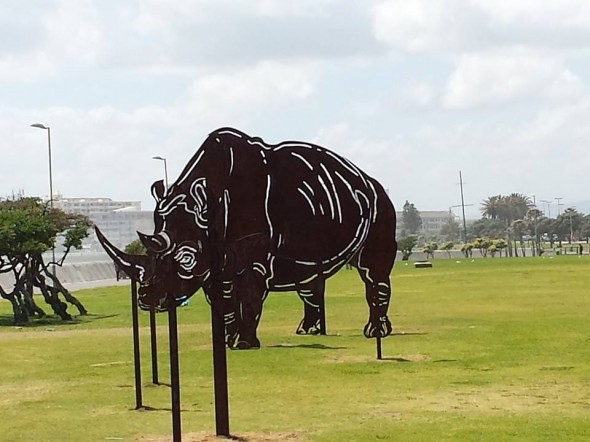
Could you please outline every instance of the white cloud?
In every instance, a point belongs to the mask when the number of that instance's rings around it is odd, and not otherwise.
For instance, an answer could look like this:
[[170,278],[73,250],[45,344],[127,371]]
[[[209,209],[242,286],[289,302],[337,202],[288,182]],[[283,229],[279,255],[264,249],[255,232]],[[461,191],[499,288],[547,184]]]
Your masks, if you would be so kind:
[[481,106],[494,105],[535,98],[563,99],[575,97],[582,89],[581,81],[555,57],[518,50],[501,52],[468,54],[461,56],[455,71],[450,78],[443,101],[444,107],[465,109]]
[[492,2],[485,0],[472,0],[472,3],[485,12],[496,22],[514,26],[539,27],[563,28],[586,27],[590,25],[590,3],[584,0],[544,0],[540,2],[536,0],[496,0]]
[[376,38],[393,46],[398,49],[412,52],[430,49],[436,42],[436,38],[443,21],[441,16],[444,10],[438,1],[429,2],[428,0],[409,2],[402,0],[390,0],[381,2],[375,9],[374,16],[374,30]]
[[[4,42],[4,47],[0,54],[0,78],[18,82],[34,80],[52,75],[69,67],[89,65],[94,63],[101,46],[101,33],[93,3],[89,0],[83,0],[72,2],[62,0],[53,5],[45,5],[48,9],[46,14],[26,20],[21,16],[22,12],[6,11],[7,15],[20,24],[18,36],[21,40],[27,40],[27,34],[31,33],[36,37],[25,45],[18,42]],[[29,10],[28,15],[33,15]]]
[[500,0],[496,1],[482,0],[383,0],[374,9],[373,25],[375,37],[396,49],[413,53],[442,51],[453,54],[513,46],[527,46],[533,48],[588,48],[590,44],[590,4],[585,0],[548,0],[544,1],[528,0]]
[[195,110],[198,115],[208,119],[224,118],[249,117],[260,112],[268,112],[269,108],[280,105],[287,105],[294,102],[299,102],[310,97],[314,91],[320,67],[314,64],[299,63],[263,62],[251,67],[235,70],[231,72],[205,75],[195,80],[190,91],[190,107]]

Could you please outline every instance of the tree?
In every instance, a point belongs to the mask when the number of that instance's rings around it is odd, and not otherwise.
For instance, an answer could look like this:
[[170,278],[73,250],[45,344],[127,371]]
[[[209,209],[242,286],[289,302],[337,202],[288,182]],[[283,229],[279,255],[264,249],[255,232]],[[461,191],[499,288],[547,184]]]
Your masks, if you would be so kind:
[[132,255],[144,255],[146,254],[146,250],[144,246],[139,239],[137,239],[126,245],[124,249],[124,253]]
[[572,240],[580,236],[580,231],[583,221],[583,215],[573,208],[568,208],[556,218],[556,231],[560,240],[565,239],[571,244]]
[[473,242],[473,247],[479,249],[480,253],[482,257],[487,257],[488,249],[492,244],[492,242],[490,239],[486,237],[481,237],[483,238],[476,238]]
[[487,198],[481,205],[482,217],[495,220],[497,219],[501,220],[505,227],[505,231],[506,239],[510,246],[509,251],[510,256],[512,256],[512,244],[514,244],[514,254],[518,256],[515,238],[521,235],[522,226],[518,224],[514,226],[514,221],[524,219],[527,213],[533,206],[531,199],[523,194],[513,193],[507,196],[499,195]]
[[406,236],[397,241],[398,245],[398,249],[402,252],[402,260],[408,260],[412,253],[414,248],[417,243],[417,236]]
[[474,244],[472,243],[464,243],[461,247],[460,251],[464,254],[465,258],[473,257],[472,256],[472,249],[474,248]]
[[584,239],[588,240],[590,237],[590,215],[585,215],[582,220],[582,222],[580,228],[580,239]]
[[438,248],[438,244],[435,242],[431,242],[429,243],[424,245],[422,249],[422,252],[426,254],[426,258],[428,259],[429,257],[433,259],[434,259],[434,253]]
[[[45,316],[45,312],[36,303],[33,297],[33,292],[36,287],[56,314],[65,320],[72,318],[67,311],[67,304],[61,300],[60,295],[68,302],[76,306],[81,315],[88,313],[83,305],[62,285],[57,276],[52,273],[49,267],[54,265],[61,266],[72,248],[81,248],[83,239],[87,236],[91,223],[86,216],[66,213],[59,209],[50,208],[38,198],[19,196],[0,201],[0,273],[12,273],[14,284],[10,292],[0,286],[0,296],[10,301],[12,305],[15,323],[25,323],[31,315]],[[55,262],[45,263],[42,254],[53,248],[58,236],[63,240],[63,256]]]
[[506,227],[504,224],[504,222],[499,219],[481,218],[473,223],[469,228],[470,236],[475,238],[479,237],[500,238],[505,236],[505,231]]
[[539,220],[543,219],[543,214],[538,208],[532,208],[528,210],[526,215],[524,219],[528,227],[529,235],[534,237],[533,246],[533,255],[540,255],[540,249],[538,227]]
[[448,241],[441,245],[440,250],[446,251],[448,255],[449,258],[451,258],[451,251],[455,245],[454,242],[450,241]]
[[413,203],[409,203],[407,199],[403,207],[402,218],[402,235],[414,235],[418,233],[422,224],[422,220],[420,216],[420,213]]
[[495,195],[497,196],[492,196],[483,201],[480,211],[482,212],[482,217],[490,219],[499,219],[503,206],[503,195]]
[[488,247],[488,252],[491,253],[492,257],[495,257],[495,253],[500,253],[500,256],[502,256],[502,251],[506,249],[508,245],[504,239],[497,239],[492,241],[492,244]]
[[447,222],[441,226],[440,236],[448,241],[457,241],[460,236],[460,227],[458,222],[453,217],[449,217]]

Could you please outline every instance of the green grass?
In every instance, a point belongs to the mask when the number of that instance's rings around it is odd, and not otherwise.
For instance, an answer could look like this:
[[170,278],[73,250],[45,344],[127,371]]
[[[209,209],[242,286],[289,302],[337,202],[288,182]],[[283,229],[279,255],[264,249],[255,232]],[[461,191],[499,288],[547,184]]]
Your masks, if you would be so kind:
[[[560,256],[547,258],[436,260],[432,269],[417,269],[398,261],[393,273],[393,301],[390,314],[396,333],[383,341],[384,361],[376,361],[374,342],[362,338],[362,329],[368,314],[361,283],[355,271],[342,271],[328,282],[327,305],[328,337],[304,337],[293,334],[303,309],[296,295],[272,293],[267,300],[259,332],[263,348],[257,351],[228,352],[231,433],[294,433],[303,441],[418,441],[587,440],[590,434],[590,276],[590,257]],[[21,328],[10,326],[11,310],[7,301],[0,304],[0,441],[79,441],[134,440],[151,435],[170,435],[169,388],[151,386],[147,314],[141,313],[144,385],[144,402],[156,410],[134,411],[133,371],[128,287],[83,290],[76,293],[92,314],[65,325],[52,317]],[[200,293],[179,311],[183,432],[214,432],[209,311]],[[167,315],[159,315],[160,376],[167,381]]]

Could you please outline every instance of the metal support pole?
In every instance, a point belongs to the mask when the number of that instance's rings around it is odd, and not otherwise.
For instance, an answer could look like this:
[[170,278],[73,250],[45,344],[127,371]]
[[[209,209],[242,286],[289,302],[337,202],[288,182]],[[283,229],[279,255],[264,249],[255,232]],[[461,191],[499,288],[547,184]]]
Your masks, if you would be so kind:
[[150,310],[150,329],[151,345],[152,367],[152,380],[153,384],[159,385],[158,370],[157,340],[156,319],[156,313],[153,307]]
[[[227,362],[225,340],[225,328],[224,321],[221,310],[215,301],[216,300],[212,300],[211,312],[212,316],[212,338],[213,360],[214,388],[215,413],[216,425],[216,435],[230,437],[229,424],[229,406],[227,376]],[[219,299],[220,292],[214,294]]]
[[377,359],[380,360],[382,360],[382,341],[381,337],[377,337],[376,340]]
[[325,301],[325,290],[319,300],[320,318],[320,335],[326,335],[326,320]]
[[140,349],[138,315],[138,308],[137,285],[136,281],[132,279],[131,282],[131,301],[132,319],[133,341],[134,362],[135,376],[136,410],[143,408],[142,399],[141,370]]
[[466,226],[465,211],[465,207],[463,189],[462,173],[459,170],[460,182],[461,200],[462,214],[463,222],[464,242],[465,244],[467,241],[467,231]]
[[169,322],[169,337],[170,359],[171,406],[172,418],[173,442],[181,442],[181,420],[180,397],[179,363],[178,352],[177,319],[177,308],[173,306],[168,310]]

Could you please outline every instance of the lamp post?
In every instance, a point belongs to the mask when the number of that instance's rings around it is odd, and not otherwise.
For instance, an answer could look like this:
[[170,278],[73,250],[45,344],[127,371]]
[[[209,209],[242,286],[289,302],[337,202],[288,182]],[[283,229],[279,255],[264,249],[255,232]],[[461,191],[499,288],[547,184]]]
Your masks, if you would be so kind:
[[[451,220],[455,221],[455,216],[453,212],[452,211],[453,208],[462,207],[464,207],[461,205],[454,205],[449,207],[449,222],[451,222]],[[457,223],[457,225],[459,228],[459,241],[461,238],[461,233],[459,225]],[[464,238],[464,242],[466,243],[466,238]]]
[[166,158],[159,156],[153,156],[152,159],[159,160],[163,161],[164,165],[165,179],[165,185],[166,191],[168,188],[168,180],[167,167],[167,163]]
[[[31,127],[39,128],[40,129],[47,130],[48,140],[48,151],[49,173],[49,187],[50,193],[49,191],[50,205],[51,209],[55,208],[54,207],[53,202],[53,194],[52,171],[52,163],[51,144],[50,127],[39,123],[31,124]],[[55,257],[55,244],[53,244],[52,249],[52,259],[53,275],[56,276]]]
[[533,252],[535,256],[539,254],[539,246],[538,231],[537,227],[538,209],[536,205],[536,198],[535,194],[532,195],[533,199],[533,203],[535,211],[534,214],[534,234],[535,238]]
[[[548,217],[546,218],[551,218],[550,206],[552,201],[553,200],[541,200],[541,201],[544,205],[544,214]],[[545,212],[545,203],[547,206],[547,212]]]

